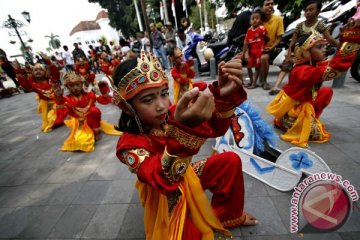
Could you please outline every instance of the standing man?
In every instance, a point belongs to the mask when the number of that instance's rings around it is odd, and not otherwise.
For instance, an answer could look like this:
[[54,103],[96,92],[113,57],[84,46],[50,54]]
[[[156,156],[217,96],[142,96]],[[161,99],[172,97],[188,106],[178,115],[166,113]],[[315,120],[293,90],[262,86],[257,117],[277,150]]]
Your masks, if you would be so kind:
[[99,47],[100,51],[100,55],[102,52],[105,52],[109,55],[111,55],[111,51],[110,47],[106,44],[105,40],[101,39],[99,39],[100,46]]
[[167,54],[171,54],[170,53],[176,46],[176,34],[173,28],[173,26],[171,22],[169,22],[165,25],[166,29],[165,36],[166,46]]
[[166,55],[165,47],[164,49],[165,40],[161,32],[156,29],[155,23],[150,23],[149,28],[150,26],[151,36],[151,40],[153,44],[153,51],[156,57],[158,57],[161,61],[165,70],[170,70],[169,67]]
[[67,45],[64,45],[63,48],[64,49],[63,56],[63,60],[64,58],[66,72],[73,71],[74,69],[74,62],[72,54],[70,53],[68,48]]
[[263,25],[266,29],[268,34],[269,40],[266,44],[261,57],[261,72],[262,76],[261,81],[261,85],[264,90],[268,90],[271,88],[267,82],[267,77],[269,69],[269,59],[272,52],[280,42],[283,34],[284,34],[284,30],[283,21],[282,17],[273,14],[274,10],[274,0],[264,0],[263,4],[262,9],[264,16]]
[[16,78],[16,75],[14,69],[12,65],[8,59],[6,53],[3,49],[0,48],[0,66],[3,71],[11,78],[14,83],[15,83],[16,87],[20,87],[20,86]]
[[74,43],[73,46],[74,46],[74,50],[72,51],[73,59],[75,62],[76,63],[80,58],[83,59],[87,60],[86,54],[84,52],[79,46],[78,43]]

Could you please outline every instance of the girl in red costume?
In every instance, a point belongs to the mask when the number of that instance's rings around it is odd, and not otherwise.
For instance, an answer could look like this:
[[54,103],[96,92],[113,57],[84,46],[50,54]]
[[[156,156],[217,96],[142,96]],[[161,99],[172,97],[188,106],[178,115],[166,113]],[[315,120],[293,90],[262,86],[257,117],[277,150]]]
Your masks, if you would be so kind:
[[56,101],[66,106],[69,110],[70,119],[65,121],[65,123],[71,130],[70,136],[66,139],[61,150],[64,151],[79,151],[90,152],[94,150],[95,141],[99,139],[100,135],[100,127],[106,134],[120,135],[120,132],[116,131],[112,125],[101,120],[101,110],[95,106],[97,99],[96,95],[91,91],[86,93],[83,89],[84,78],[72,71],[64,75],[64,84],[68,89],[70,94],[66,96],[62,96],[62,90],[59,85],[53,85]]
[[45,54],[41,52],[40,55],[45,62],[46,62],[47,66],[39,63],[35,64],[32,70],[32,74],[29,74],[28,70],[22,69],[18,63],[15,63],[14,66],[16,72],[16,76],[20,84],[24,89],[26,91],[32,91],[36,92],[38,96],[39,104],[38,110],[42,116],[42,123],[41,130],[44,132],[50,132],[54,128],[60,126],[64,124],[64,120],[67,115],[67,109],[60,105],[56,105],[53,100],[53,91],[51,85],[53,83],[59,83],[60,79],[60,73],[56,66],[52,63],[49,57]]
[[[191,163],[192,156],[196,154],[207,138],[224,135],[234,114],[234,108],[246,99],[246,93],[242,86],[242,68],[240,59],[234,59],[227,63],[221,62],[219,66],[219,79],[209,87],[211,91],[201,92],[197,87],[185,93],[178,103],[170,108],[168,79],[159,62],[152,54],[148,57],[143,50],[139,59],[133,59],[123,62],[116,70],[113,77],[118,87],[114,93],[114,101],[123,110],[119,122],[119,130],[124,132],[118,142],[116,154],[120,161],[128,166],[129,170],[137,175],[136,187],[139,192],[141,202],[145,209],[145,225],[146,239],[216,239],[220,237],[231,237],[231,233],[225,228],[232,228],[244,225],[253,225],[257,223],[254,217],[243,211],[244,201],[244,185],[240,158],[236,154],[229,152],[218,154],[197,162]],[[203,191],[208,188],[213,194],[211,204]]]
[[194,61],[193,60],[189,60],[185,62],[184,62],[183,58],[183,54],[181,50],[179,48],[175,48],[171,54],[170,55],[174,64],[174,66],[171,71],[172,76],[174,80],[173,85],[174,83],[174,104],[176,104],[186,91],[191,90],[193,86],[192,84],[195,74],[194,67],[193,68]]
[[359,46],[360,37],[359,28],[346,28],[340,37],[341,45],[335,56],[330,61],[325,61],[325,41],[319,33],[314,32],[310,35],[306,35],[297,40],[295,47],[295,68],[290,72],[289,81],[283,88],[275,98],[267,107],[267,111],[275,116],[274,124],[286,132],[280,136],[283,140],[302,147],[307,147],[309,142],[325,142],[329,140],[331,136],[325,129],[324,125],[319,119],[325,107],[330,103],[333,93],[330,87],[321,86],[323,81],[333,80],[339,73],[346,71],[351,65],[354,59]]
[[106,76],[111,77],[116,66],[120,63],[118,59],[110,60],[109,56],[106,52],[102,52],[100,56],[100,65],[101,69],[104,73]]
[[95,85],[95,72],[94,74],[91,70],[90,72],[90,66],[87,60],[83,59],[84,58],[80,58],[76,61],[75,65],[75,69],[77,73],[85,79],[85,85],[87,86],[90,84]]

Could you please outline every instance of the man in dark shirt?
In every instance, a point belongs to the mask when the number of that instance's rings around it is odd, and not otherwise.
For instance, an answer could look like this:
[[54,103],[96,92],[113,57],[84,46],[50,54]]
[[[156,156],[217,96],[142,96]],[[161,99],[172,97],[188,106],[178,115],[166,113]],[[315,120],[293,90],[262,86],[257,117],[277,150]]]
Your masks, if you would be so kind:
[[78,43],[74,43],[74,50],[72,51],[73,57],[73,58],[75,62],[80,58],[87,60],[87,58],[83,50],[79,48]]
[[16,75],[13,67],[10,62],[7,58],[7,56],[4,50],[0,49],[0,65],[3,71],[12,79],[16,86],[17,87],[19,87],[20,86],[16,78]]
[[156,57],[160,59],[163,65],[164,69],[169,70],[169,67],[166,54],[165,47],[164,49],[165,40],[161,32],[156,29],[155,23],[150,23],[151,37],[150,35],[153,46],[153,51]]
[[[229,47],[232,43],[232,40],[237,37],[243,35],[245,35],[247,31],[250,26],[250,17],[252,12],[249,10],[245,10],[247,11],[244,11],[237,16],[228,34],[228,43]],[[242,47],[242,45],[244,43],[240,43]]]
[[106,44],[104,40],[100,39],[99,38],[100,47],[99,45],[100,55],[102,52],[106,52],[107,54],[111,55],[111,51],[110,47]]

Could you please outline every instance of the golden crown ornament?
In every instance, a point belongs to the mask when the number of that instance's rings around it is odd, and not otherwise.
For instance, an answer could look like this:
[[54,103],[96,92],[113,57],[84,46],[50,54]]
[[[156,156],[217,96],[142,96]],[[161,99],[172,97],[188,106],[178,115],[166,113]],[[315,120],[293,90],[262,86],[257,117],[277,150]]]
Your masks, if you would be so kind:
[[71,72],[66,73],[63,78],[64,85],[66,85],[70,83],[81,82],[85,81],[83,80],[85,79],[74,71],[69,71]]
[[117,89],[119,94],[123,99],[128,100],[135,96],[141,91],[148,88],[158,87],[168,84],[168,80],[167,76],[162,67],[160,63],[157,59],[153,54],[154,53],[149,53],[149,57],[147,56],[145,51],[142,49],[138,62],[137,66],[124,76],[120,81]]
[[321,35],[321,34],[316,31],[313,31],[311,35],[307,38],[305,42],[301,45],[298,43],[296,43],[294,51],[295,60],[295,64],[301,64],[307,62],[311,60],[310,48],[311,48],[315,45],[320,42],[326,43],[326,41]]

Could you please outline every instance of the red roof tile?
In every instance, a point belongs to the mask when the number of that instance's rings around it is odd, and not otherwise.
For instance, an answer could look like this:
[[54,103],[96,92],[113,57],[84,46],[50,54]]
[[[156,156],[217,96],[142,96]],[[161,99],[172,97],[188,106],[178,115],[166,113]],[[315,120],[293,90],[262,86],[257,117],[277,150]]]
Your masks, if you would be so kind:
[[95,20],[96,21],[102,18],[108,18],[108,13],[104,10],[103,10],[99,12]]
[[71,36],[77,32],[92,30],[96,30],[101,28],[100,27],[99,24],[94,21],[82,21],[74,27],[70,33],[70,37]]

